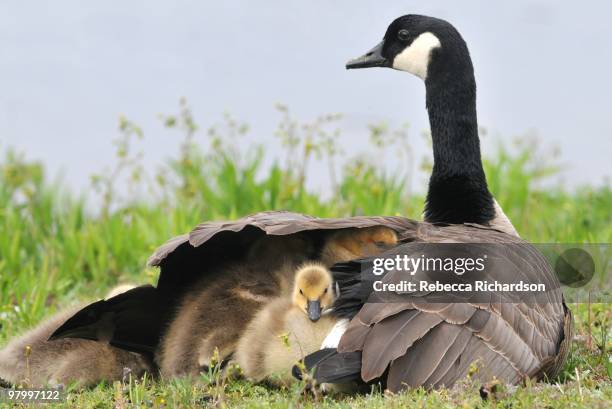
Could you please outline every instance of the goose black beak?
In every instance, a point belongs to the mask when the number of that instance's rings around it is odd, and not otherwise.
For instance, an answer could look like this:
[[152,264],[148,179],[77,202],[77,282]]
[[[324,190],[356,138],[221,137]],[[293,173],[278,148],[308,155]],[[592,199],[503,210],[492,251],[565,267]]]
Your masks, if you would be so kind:
[[382,55],[382,51],[384,43],[384,41],[382,41],[368,52],[362,56],[354,59],[349,60],[346,64],[346,69],[368,68],[371,67],[390,67],[389,61]]
[[308,300],[307,303],[307,310],[308,316],[311,321],[315,322],[319,320],[321,316],[321,305],[319,300],[313,300],[315,301]]

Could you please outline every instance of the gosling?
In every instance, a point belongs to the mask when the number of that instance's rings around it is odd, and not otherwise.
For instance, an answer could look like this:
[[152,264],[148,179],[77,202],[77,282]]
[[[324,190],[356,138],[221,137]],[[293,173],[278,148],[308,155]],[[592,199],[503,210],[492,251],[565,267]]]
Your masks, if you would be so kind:
[[322,264],[307,264],[296,270],[292,296],[277,298],[257,313],[246,329],[238,344],[235,355],[235,361],[241,368],[245,377],[254,381],[278,381],[283,386],[295,380],[291,375],[291,368],[305,356],[320,349],[321,344],[336,322],[335,318],[325,313],[332,305],[334,300],[331,274]]
[[[111,346],[107,342],[67,338],[55,340],[48,340],[53,332],[83,306],[76,306],[63,310],[11,342],[0,351],[0,378],[10,384],[31,387],[53,386],[74,384],[80,387],[91,387],[102,381],[112,382],[116,380],[121,380],[128,374],[139,377],[147,373],[153,374],[153,366],[149,359],[140,354],[130,352]],[[106,298],[114,296],[133,288],[130,284],[113,288]]]

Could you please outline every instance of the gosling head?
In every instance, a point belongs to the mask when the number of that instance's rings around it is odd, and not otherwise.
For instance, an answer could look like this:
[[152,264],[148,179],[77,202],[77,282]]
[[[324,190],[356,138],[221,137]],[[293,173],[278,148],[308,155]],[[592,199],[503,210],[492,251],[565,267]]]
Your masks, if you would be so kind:
[[388,28],[382,41],[367,53],[360,57],[350,60],[346,65],[347,69],[378,67],[387,67],[411,73],[426,81],[433,72],[446,73],[460,72],[466,69],[471,70],[471,62],[466,44],[457,30],[449,23],[443,20],[431,17],[418,15],[405,15],[394,20]]
[[331,306],[334,300],[332,286],[333,280],[329,271],[322,266],[316,265],[307,265],[298,269],[295,278],[293,297],[293,304],[306,313],[310,320],[314,322],[318,321],[321,316],[322,311]]

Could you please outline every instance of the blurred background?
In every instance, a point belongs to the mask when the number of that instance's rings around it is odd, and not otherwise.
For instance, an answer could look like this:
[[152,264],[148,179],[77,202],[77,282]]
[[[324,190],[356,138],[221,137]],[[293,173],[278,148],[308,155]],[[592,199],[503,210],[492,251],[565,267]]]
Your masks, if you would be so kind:
[[[444,18],[456,25],[469,44],[477,75],[479,122],[483,129],[484,156],[495,154],[499,140],[510,147],[517,136],[537,139],[544,159],[556,159],[563,169],[542,183],[560,183],[569,187],[609,184],[611,171],[612,125],[609,97],[612,93],[612,61],[610,7],[603,2],[590,2],[526,1],[494,3],[483,1],[290,1],[245,1],[204,2],[194,1],[112,1],[89,3],[74,1],[46,2],[35,7],[25,2],[2,2],[0,15],[0,149],[11,147],[44,164],[50,177],[60,175],[77,192],[89,189],[92,174],[103,172],[114,162],[118,117],[122,114],[142,129],[146,138],[138,147],[145,168],[151,169],[181,150],[177,138],[167,131],[157,115],[176,112],[180,97],[186,97],[200,131],[195,138],[204,138],[209,127],[223,123],[225,113],[250,127],[242,143],[264,144],[266,164],[284,155],[275,134],[282,116],[274,107],[278,102],[288,106],[294,119],[307,123],[324,114],[342,114],[329,128],[342,130],[337,152],[349,159],[369,150],[369,125],[382,125],[390,129],[402,129],[409,123],[406,135],[413,159],[408,174],[410,190],[424,191],[427,172],[419,173],[421,160],[431,156],[427,140],[420,134],[428,128],[422,81],[403,73],[380,69],[346,72],[345,61],[366,51],[381,38],[389,22],[401,14],[418,13]],[[315,157],[307,182],[310,189],[327,196],[331,189],[327,164],[318,164]],[[393,171],[402,160],[390,155],[380,162]]]

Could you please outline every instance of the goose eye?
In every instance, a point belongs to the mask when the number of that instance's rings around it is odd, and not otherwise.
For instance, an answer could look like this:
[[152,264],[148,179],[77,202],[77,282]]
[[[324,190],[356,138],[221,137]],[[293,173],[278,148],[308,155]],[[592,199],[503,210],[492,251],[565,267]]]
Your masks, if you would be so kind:
[[409,39],[410,35],[409,31],[405,29],[401,29],[403,30],[399,30],[399,31],[397,34],[398,39],[402,41],[406,41]]

